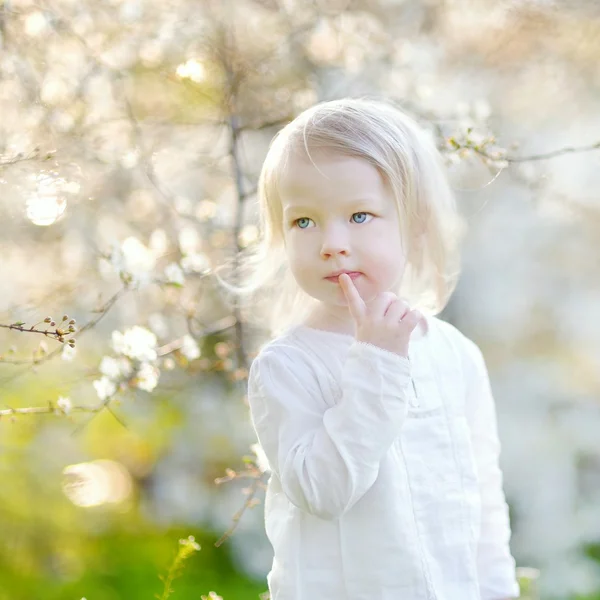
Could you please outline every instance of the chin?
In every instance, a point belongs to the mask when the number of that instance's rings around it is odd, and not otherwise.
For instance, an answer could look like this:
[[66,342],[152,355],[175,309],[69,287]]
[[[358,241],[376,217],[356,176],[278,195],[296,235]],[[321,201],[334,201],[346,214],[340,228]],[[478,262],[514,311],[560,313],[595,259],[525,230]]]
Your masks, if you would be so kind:
[[[345,306],[346,304],[344,295],[340,287],[335,285],[324,280],[324,285],[319,287],[311,286],[304,286],[299,283],[299,287],[309,296],[315,300],[322,303],[339,306]],[[332,289],[328,290],[322,288],[328,286]]]

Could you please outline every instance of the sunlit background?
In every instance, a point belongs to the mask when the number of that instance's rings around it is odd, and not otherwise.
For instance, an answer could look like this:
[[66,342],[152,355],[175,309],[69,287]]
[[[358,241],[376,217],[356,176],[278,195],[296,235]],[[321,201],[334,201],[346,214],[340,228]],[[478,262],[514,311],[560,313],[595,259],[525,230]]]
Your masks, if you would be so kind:
[[526,598],[600,600],[600,4],[595,0],[108,0],[0,0],[0,326],[0,600],[112,600],[162,597],[178,550],[186,549],[172,575],[173,598],[247,600],[265,592],[272,554],[263,527],[264,462],[251,431],[245,399],[246,370],[265,333],[238,322],[239,314],[214,283],[212,269],[258,239],[255,184],[269,142],[280,127],[313,102],[351,95],[378,94],[397,101],[430,132],[443,154],[466,224],[462,278],[442,316],[479,344],[486,358],[497,404],[505,488],[511,512],[512,546]]

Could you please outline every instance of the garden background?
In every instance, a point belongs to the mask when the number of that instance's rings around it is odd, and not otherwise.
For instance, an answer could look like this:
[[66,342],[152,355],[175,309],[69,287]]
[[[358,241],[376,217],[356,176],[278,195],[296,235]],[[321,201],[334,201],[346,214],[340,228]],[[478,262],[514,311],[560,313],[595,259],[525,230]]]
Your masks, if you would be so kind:
[[511,543],[526,597],[596,600],[600,598],[600,4],[595,0],[151,0],[0,0],[0,600],[103,600],[172,598],[248,600],[264,592],[272,554],[264,533],[262,503],[267,478],[255,446],[245,399],[247,368],[266,334],[249,323],[216,283],[213,270],[258,239],[255,182],[269,142],[280,127],[314,102],[351,95],[384,96],[398,103],[430,131],[443,154],[466,226],[461,281],[442,317],[480,344],[487,361],[497,405],[505,486],[513,531]]

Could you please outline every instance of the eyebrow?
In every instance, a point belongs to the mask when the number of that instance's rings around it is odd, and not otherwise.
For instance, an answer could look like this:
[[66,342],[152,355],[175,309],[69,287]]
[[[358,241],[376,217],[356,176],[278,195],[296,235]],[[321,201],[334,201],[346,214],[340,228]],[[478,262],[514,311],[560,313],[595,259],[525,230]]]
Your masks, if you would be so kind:
[[[380,203],[373,198],[366,197],[364,198],[360,198],[354,199],[344,203],[344,206],[349,207],[357,205],[364,205],[368,204],[372,207],[379,207]],[[314,210],[318,211],[320,207],[312,207],[300,205],[289,205],[284,210],[284,214],[287,216],[294,213],[299,212],[310,212]]]

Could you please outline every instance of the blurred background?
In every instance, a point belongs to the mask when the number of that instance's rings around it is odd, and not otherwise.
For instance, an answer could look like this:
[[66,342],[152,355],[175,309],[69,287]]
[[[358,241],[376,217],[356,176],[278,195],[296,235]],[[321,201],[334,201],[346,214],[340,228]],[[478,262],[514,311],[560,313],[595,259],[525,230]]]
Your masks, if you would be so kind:
[[226,302],[210,271],[258,239],[255,184],[269,142],[279,128],[314,102],[352,95],[380,95],[396,101],[430,131],[445,158],[461,212],[467,223],[460,285],[441,316],[479,344],[487,360],[498,410],[504,480],[513,531],[511,545],[522,579],[523,598],[600,600],[600,7],[598,0],[73,0],[0,0],[0,543],[0,600],[103,600],[166,598],[172,582],[175,598],[257,599],[265,590],[272,552],[264,534],[262,502],[266,478],[249,422],[245,390],[249,363],[266,333],[241,321],[237,307]]

